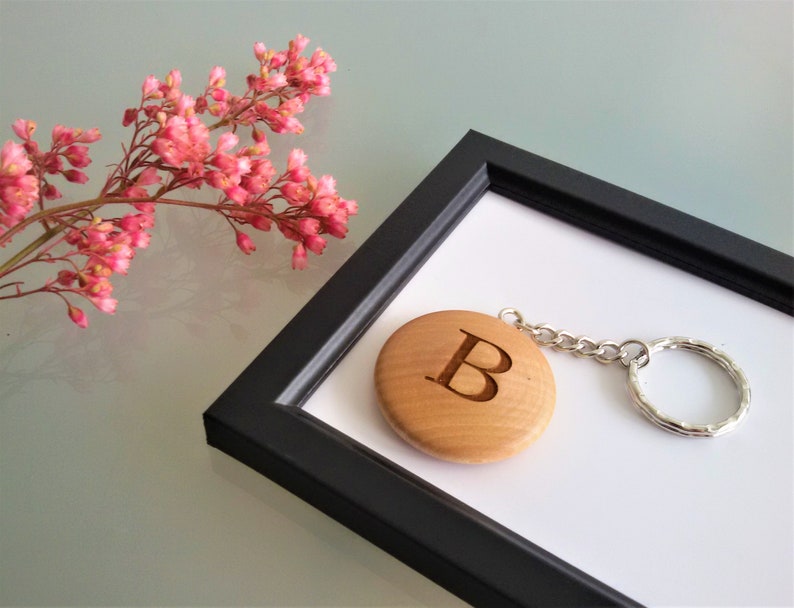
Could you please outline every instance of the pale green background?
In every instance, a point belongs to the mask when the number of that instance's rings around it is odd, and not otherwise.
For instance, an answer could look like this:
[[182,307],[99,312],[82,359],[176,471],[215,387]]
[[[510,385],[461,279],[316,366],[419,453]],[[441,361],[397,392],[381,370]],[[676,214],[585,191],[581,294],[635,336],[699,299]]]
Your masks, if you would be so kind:
[[331,244],[326,254],[302,274],[287,270],[288,248],[270,235],[258,235],[259,252],[247,259],[237,253],[222,223],[195,213],[161,213],[152,247],[135,259],[130,275],[116,281],[120,307],[114,318],[91,313],[92,327],[82,332],[68,322],[58,301],[44,297],[2,304],[0,317],[0,601],[5,604],[268,605],[437,605],[457,602],[444,591],[258,475],[206,446],[200,414],[470,127],[683,210],[781,250],[792,252],[792,6],[791,2],[326,2],[0,2],[0,9],[0,128],[19,117],[35,119],[44,134],[55,124],[101,128],[105,139],[94,147],[91,178],[99,182],[127,134],[119,123],[124,108],[137,103],[142,78],[180,67],[187,91],[198,91],[215,63],[227,67],[230,87],[254,68],[251,46],[257,39],[279,49],[299,31],[327,50],[339,64],[330,98],[313,101],[304,117],[306,133],[274,145],[276,160],[292,145],[303,146],[316,173],[334,173],[342,195],[359,200],[361,211],[346,242]]

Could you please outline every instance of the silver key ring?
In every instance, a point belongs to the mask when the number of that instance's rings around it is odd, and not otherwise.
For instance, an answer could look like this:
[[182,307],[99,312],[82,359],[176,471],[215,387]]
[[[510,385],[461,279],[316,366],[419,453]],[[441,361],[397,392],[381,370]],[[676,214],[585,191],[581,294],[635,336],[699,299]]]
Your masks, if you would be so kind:
[[[499,312],[499,318],[508,322],[527,334],[540,346],[551,347],[558,351],[569,352],[578,357],[592,358],[605,365],[617,361],[628,369],[627,387],[634,404],[648,419],[661,428],[675,434],[692,437],[716,437],[734,430],[747,415],[750,403],[750,386],[745,374],[735,361],[725,353],[705,342],[685,337],[671,337],[658,339],[648,343],[635,339],[630,339],[620,343],[608,340],[598,342],[586,336],[576,336],[566,330],[557,330],[547,323],[535,325],[528,323],[516,308],[506,308]],[[689,423],[670,416],[652,404],[641,388],[638,370],[650,364],[652,353],[667,349],[678,349],[691,351],[709,358],[721,366],[733,380],[739,396],[739,405],[732,415],[725,419],[711,424],[699,424]]]
[[636,407],[656,425],[675,434],[694,437],[714,437],[725,434],[735,429],[748,414],[750,402],[750,386],[745,374],[735,361],[726,354],[706,342],[684,337],[667,337],[648,342],[649,356],[661,350],[674,349],[687,350],[704,356],[719,364],[728,374],[734,382],[740,398],[739,406],[732,415],[718,422],[707,424],[693,424],[672,417],[652,404],[645,394],[641,387],[638,373],[641,366],[636,359],[630,362],[627,383],[630,395]]

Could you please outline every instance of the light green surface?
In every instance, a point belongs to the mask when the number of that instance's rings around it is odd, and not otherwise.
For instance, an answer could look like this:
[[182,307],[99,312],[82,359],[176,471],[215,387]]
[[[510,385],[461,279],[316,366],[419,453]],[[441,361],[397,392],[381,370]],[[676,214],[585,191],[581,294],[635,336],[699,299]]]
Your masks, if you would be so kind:
[[333,173],[344,196],[357,199],[362,208],[345,243],[331,243],[325,256],[300,275],[288,270],[288,248],[269,235],[258,235],[259,251],[248,259],[238,255],[222,224],[192,213],[163,213],[151,248],[136,258],[129,276],[116,282],[121,307],[114,319],[93,314],[91,327],[83,333],[70,325],[57,302],[44,298],[1,305],[0,327],[0,602],[5,604],[252,605],[436,605],[456,602],[448,594],[264,479],[206,446],[200,414],[470,127],[683,210],[781,250],[792,252],[792,8],[791,2],[542,3],[538,2],[4,2],[0,3],[0,128],[21,117],[37,120],[43,133],[56,124],[101,128],[105,138],[96,147],[90,176],[98,182],[127,136],[119,121],[124,108],[136,103],[143,77],[181,68],[186,90],[198,90],[215,63],[227,67],[230,86],[254,68],[251,46],[258,39],[278,49],[300,31],[337,60],[332,97],[313,101],[303,118],[307,133],[273,147],[281,151],[300,144],[316,173]]

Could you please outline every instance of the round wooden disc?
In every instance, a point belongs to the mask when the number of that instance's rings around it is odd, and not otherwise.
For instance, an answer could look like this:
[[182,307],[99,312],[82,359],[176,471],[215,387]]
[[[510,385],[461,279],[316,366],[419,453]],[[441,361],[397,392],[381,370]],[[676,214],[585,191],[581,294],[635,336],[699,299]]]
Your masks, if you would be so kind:
[[413,446],[438,458],[462,463],[481,463],[505,459],[524,449],[543,433],[553,414],[556,392],[553,376],[549,364],[533,341],[496,317],[468,311],[446,311],[428,314],[411,321],[396,331],[387,341],[380,352],[375,369],[375,381],[379,404],[384,416],[399,435]]

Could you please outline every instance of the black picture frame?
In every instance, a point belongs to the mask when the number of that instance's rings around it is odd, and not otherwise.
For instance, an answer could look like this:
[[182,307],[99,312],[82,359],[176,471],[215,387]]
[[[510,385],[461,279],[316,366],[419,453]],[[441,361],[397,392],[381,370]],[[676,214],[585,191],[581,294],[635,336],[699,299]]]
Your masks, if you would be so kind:
[[301,406],[351,347],[488,189],[497,193],[732,290],[793,316],[794,312],[794,258],[676,210],[471,130],[231,385],[203,415],[208,443],[260,472],[471,604],[486,606],[582,606],[639,604],[525,539],[305,412]]

